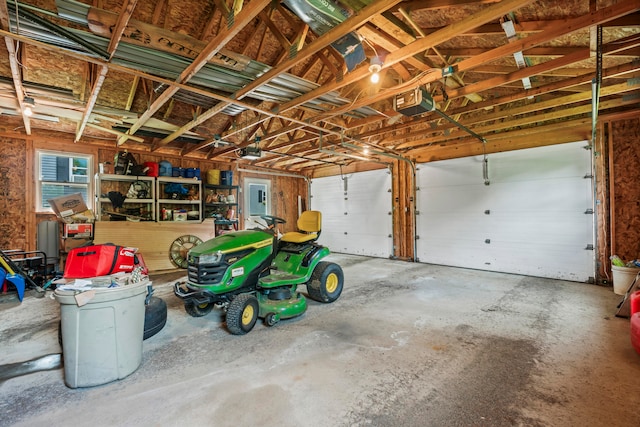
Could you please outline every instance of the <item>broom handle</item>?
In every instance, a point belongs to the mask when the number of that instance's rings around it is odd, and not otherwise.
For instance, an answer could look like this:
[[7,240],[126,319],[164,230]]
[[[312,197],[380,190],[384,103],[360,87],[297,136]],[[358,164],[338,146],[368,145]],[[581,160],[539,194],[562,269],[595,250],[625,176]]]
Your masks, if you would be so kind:
[[0,256],[0,263],[9,274],[14,275],[16,274],[6,262],[4,258],[4,253],[3,256]]

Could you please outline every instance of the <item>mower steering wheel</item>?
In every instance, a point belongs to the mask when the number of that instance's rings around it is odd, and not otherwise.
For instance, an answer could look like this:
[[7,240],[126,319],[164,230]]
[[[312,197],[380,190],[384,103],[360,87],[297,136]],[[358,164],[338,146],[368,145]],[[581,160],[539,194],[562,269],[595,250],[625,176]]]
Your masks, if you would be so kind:
[[281,224],[285,224],[286,220],[282,219],[282,218],[269,215],[261,215],[260,218],[266,221],[267,224],[269,228],[275,228],[276,225]]

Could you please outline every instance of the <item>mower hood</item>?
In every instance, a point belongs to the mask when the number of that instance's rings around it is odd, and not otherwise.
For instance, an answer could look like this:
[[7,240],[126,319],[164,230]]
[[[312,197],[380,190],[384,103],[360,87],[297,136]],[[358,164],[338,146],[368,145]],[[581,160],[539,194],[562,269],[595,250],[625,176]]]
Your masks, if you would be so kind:
[[274,237],[271,233],[259,230],[244,230],[221,235],[209,240],[191,249],[190,254],[197,256],[204,254],[209,254],[219,252],[223,254],[235,252],[247,249],[259,249],[273,244]]

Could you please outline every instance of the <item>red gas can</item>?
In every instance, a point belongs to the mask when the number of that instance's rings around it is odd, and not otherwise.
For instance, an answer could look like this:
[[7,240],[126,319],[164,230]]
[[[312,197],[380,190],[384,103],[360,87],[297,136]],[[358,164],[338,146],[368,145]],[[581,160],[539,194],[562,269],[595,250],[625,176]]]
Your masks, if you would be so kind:
[[636,313],[640,312],[640,291],[635,291],[637,292],[633,292],[630,296],[630,313],[632,316],[635,312]]
[[640,311],[631,316],[630,327],[631,342],[634,348],[639,355],[640,353]]

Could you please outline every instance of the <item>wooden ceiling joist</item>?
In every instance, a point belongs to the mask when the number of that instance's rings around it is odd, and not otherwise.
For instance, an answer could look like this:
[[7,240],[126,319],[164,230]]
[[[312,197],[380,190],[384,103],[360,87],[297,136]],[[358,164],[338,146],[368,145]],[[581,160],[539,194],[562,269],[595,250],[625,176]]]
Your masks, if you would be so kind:
[[[131,146],[153,152],[224,161],[239,161],[236,151],[260,136],[264,155],[253,164],[306,172],[315,168],[332,169],[322,162],[338,161],[354,170],[364,167],[339,145],[342,138],[422,159],[477,152],[477,144],[440,115],[431,113],[410,117],[395,112],[392,100],[398,95],[421,87],[429,91],[441,111],[477,132],[485,132],[494,149],[522,146],[512,136],[539,126],[551,129],[556,123],[581,121],[588,116],[596,61],[593,52],[599,48],[603,55],[601,114],[634,110],[635,85],[623,86],[639,75],[640,2],[608,2],[605,8],[590,0],[575,0],[569,5],[551,0],[461,0],[348,2],[353,15],[319,35],[283,4],[264,0],[203,2],[199,0],[176,2],[140,0],[119,1],[119,13],[89,6],[86,27],[75,21],[73,31],[87,31],[106,40],[100,49],[121,57],[133,45],[150,63],[137,66],[133,58],[106,59],[92,56],[51,41],[9,27],[9,15],[19,13],[5,0],[0,0],[0,35],[7,46],[0,54],[7,65],[0,69],[0,115],[27,135],[44,126],[39,117],[30,119],[22,114],[25,95],[35,93],[37,110],[60,118],[60,129],[91,145],[91,135],[111,134],[120,145],[131,139]],[[332,43],[355,31],[366,40],[360,47],[367,58],[347,69],[345,59]],[[56,19],[57,11],[46,2],[23,0],[31,12],[65,32],[66,19]],[[54,88],[67,82],[80,82],[65,100],[45,89],[31,90],[35,83]],[[378,54],[383,60],[380,84],[369,84],[369,61]],[[509,43],[500,22],[505,15],[512,18],[519,37]],[[162,131],[176,129],[163,137],[131,136],[159,124]],[[601,26],[606,44],[595,47],[589,33],[597,26]],[[581,133],[583,127],[571,125],[564,135],[551,138],[557,142]],[[521,51],[529,64],[517,69],[512,53]],[[78,69],[57,67],[61,57],[70,59]],[[201,143],[186,142],[182,137],[188,134],[201,138]],[[330,149],[319,151],[319,133]],[[529,78],[533,87],[525,90],[519,80]],[[268,94],[290,80],[292,87]],[[49,55],[55,55],[55,63],[46,63]],[[236,69],[224,57],[238,61]],[[132,126],[124,135],[121,127]]]

